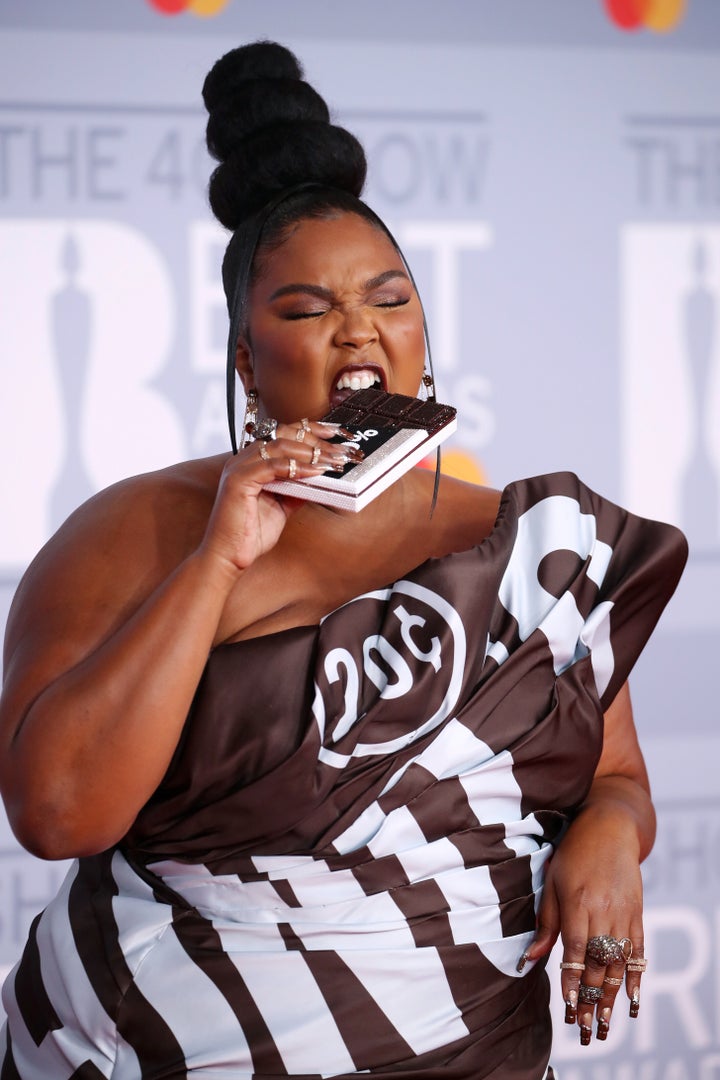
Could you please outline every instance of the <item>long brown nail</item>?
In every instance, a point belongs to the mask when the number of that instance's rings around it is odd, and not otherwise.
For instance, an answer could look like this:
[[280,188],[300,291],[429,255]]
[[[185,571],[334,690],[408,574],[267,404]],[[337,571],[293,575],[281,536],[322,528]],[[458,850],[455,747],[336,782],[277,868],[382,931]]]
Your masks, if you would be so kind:
[[586,1025],[582,1025],[580,1028],[580,1039],[581,1045],[585,1046],[590,1044],[592,1035],[592,1029]]
[[630,1003],[629,1014],[630,1018],[637,1018],[639,1011],[639,987],[635,987],[633,990]]
[[523,953],[518,962],[515,970],[519,973],[521,973],[526,965],[529,959],[529,955],[526,951],[525,953]]
[[608,1035],[611,1015],[611,1009],[607,1007],[602,1009],[598,1019],[596,1038],[601,1041],[606,1040]]
[[565,1000],[565,1024],[575,1024],[577,1017],[577,1005],[578,993],[576,989],[568,992],[567,998]]

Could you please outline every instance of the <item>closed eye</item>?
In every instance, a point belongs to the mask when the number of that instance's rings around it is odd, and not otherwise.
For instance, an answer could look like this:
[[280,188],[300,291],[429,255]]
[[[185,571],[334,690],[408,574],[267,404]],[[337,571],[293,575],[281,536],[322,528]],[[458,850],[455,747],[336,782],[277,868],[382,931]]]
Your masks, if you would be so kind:
[[282,317],[288,321],[296,321],[298,320],[315,318],[325,314],[325,310],[317,310],[313,311],[292,312],[286,314]]
[[392,308],[404,306],[409,303],[410,299],[409,297],[400,297],[389,300],[384,300],[375,302],[374,306],[382,308]]

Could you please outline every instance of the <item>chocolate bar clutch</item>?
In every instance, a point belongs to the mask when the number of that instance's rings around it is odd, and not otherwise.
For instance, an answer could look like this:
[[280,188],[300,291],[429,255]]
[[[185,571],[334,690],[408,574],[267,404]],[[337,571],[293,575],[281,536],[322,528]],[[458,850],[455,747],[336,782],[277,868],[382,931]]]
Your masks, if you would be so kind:
[[[280,480],[264,485],[268,490],[322,503],[335,508],[359,511],[454,432],[457,425],[456,411],[453,407],[400,394],[390,394],[375,387],[352,392],[346,400],[322,418],[327,421],[340,424],[353,433],[353,441],[363,449],[365,457],[360,463],[350,463],[341,471],[327,472],[319,476],[289,481]],[[329,442],[341,444],[350,440],[339,434]]]

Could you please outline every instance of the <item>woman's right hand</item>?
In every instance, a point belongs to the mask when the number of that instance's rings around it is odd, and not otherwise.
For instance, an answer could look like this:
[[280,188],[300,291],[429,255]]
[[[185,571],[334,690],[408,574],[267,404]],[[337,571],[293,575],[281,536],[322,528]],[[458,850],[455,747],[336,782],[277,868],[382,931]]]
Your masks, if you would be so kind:
[[219,557],[239,571],[244,570],[276,544],[290,515],[302,505],[302,500],[275,494],[264,490],[264,486],[274,480],[300,479],[319,475],[328,470],[341,469],[350,461],[360,460],[363,454],[355,444],[329,444],[327,440],[339,434],[351,435],[339,426],[318,421],[302,420],[292,425],[278,424],[275,438],[266,441],[258,440],[245,447],[227,461],[221,477],[216,499],[200,549]]
[[167,770],[231,596],[252,563],[276,544],[290,513],[302,503],[265,492],[263,484],[288,477],[294,458],[297,477],[314,475],[345,460],[349,449],[327,445],[338,429],[308,421],[306,432],[300,422],[279,427],[276,440],[251,444],[226,462],[218,483],[218,462],[191,462],[164,472],[131,479],[104,491],[78,510],[39,554],[20,585],[8,620],[5,654],[5,680],[0,706],[0,785],[12,828],[25,847],[44,858],[65,858],[104,850],[122,838]]

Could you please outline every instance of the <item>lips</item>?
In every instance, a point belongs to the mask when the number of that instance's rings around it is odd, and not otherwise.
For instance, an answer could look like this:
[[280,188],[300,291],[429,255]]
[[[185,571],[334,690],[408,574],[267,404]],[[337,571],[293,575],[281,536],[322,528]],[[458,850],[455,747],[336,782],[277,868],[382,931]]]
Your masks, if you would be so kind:
[[381,368],[373,364],[366,365],[347,365],[335,374],[332,387],[329,396],[330,406],[334,407],[340,404],[352,393],[357,390],[376,386],[381,389],[386,389],[386,382],[384,373]]

